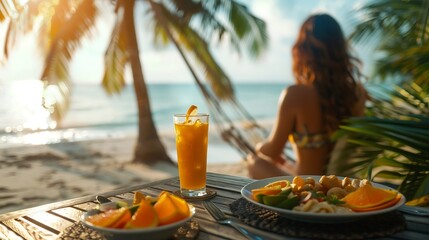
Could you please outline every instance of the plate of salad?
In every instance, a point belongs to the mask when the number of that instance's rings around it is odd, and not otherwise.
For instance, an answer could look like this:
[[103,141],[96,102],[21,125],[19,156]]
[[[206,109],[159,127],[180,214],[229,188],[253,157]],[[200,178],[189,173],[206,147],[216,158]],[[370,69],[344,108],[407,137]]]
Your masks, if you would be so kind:
[[362,218],[392,211],[398,208],[404,204],[405,200],[404,196],[396,190],[384,185],[363,179],[356,179],[331,175],[324,175],[320,176],[312,175],[306,175],[302,176],[284,176],[269,178],[258,180],[248,184],[241,189],[241,194],[246,200],[263,208],[276,212],[282,216],[294,220],[307,222],[334,223],[349,221],[354,221]]

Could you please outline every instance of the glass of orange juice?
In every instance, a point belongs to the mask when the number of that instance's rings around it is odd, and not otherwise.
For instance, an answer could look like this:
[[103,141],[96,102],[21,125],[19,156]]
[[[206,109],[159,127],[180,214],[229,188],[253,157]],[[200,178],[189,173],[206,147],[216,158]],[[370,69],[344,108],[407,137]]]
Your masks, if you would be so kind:
[[198,197],[206,195],[206,172],[207,160],[208,140],[209,118],[209,114],[195,114],[191,115],[187,114],[175,114],[174,119],[176,138],[176,142],[178,165],[180,185],[180,192],[183,197]]

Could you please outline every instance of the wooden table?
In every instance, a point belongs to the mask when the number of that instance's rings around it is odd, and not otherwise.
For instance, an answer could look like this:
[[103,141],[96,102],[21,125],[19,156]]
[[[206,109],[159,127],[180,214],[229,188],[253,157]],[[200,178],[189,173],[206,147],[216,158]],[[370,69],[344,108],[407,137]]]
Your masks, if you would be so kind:
[[[92,195],[54,203],[17,211],[0,215],[0,239],[55,239],[63,230],[79,220],[82,214],[86,211],[96,206],[95,195]],[[224,212],[231,215],[229,204],[241,197],[240,191],[243,186],[253,181],[252,179],[221,174],[207,173],[207,186],[217,191],[217,196],[211,200]],[[194,202],[192,203],[196,208],[196,214],[194,219],[199,223],[200,227],[198,239],[247,239],[231,227],[218,224],[214,220],[204,208],[201,202]],[[148,194],[156,196],[163,190],[172,191],[178,190],[179,186],[178,178],[174,177],[169,179],[131,187],[100,194],[114,200],[133,197],[133,192],[138,190]],[[429,239],[429,218],[404,214],[407,221],[407,229],[394,235],[384,239]],[[274,234],[270,234],[276,239],[293,239]]]

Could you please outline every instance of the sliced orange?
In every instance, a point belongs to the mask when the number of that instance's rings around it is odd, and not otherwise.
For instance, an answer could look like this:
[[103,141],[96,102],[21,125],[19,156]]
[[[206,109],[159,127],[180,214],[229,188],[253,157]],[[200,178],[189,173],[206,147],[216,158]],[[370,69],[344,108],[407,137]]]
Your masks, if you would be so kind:
[[197,113],[198,107],[194,105],[191,105],[188,109],[186,115],[186,117],[193,116],[191,115],[196,115]]
[[305,181],[302,177],[298,176],[295,176],[292,181],[293,184],[299,188],[305,185]]
[[86,219],[86,221],[91,223],[96,226],[105,227],[109,227],[115,224],[117,221],[121,219],[121,217],[129,211],[127,208],[120,208],[118,209],[114,209],[98,214],[90,216]]
[[257,195],[263,194],[264,195],[275,195],[279,194],[282,190],[280,185],[274,185],[276,186],[269,187],[265,187],[256,189],[252,189],[252,196],[254,200],[257,200]]
[[280,186],[282,188],[286,187],[290,185],[290,182],[287,180],[278,180],[280,181],[276,181],[268,184],[263,188],[268,188],[276,186]]
[[164,225],[179,221],[189,216],[189,208],[186,201],[170,193],[165,193],[160,196],[158,200],[154,206],[156,212],[157,212],[159,219],[159,224]]
[[142,228],[149,228],[154,227],[158,225],[158,218],[157,213],[152,205],[147,201],[141,201],[139,205],[139,207],[132,217],[130,221],[126,224],[125,228],[129,229]]
[[131,217],[131,213],[129,209],[127,209],[123,215],[123,216],[118,219],[115,223],[110,226],[111,228],[115,228],[120,229],[124,228],[126,224],[130,221]]
[[187,201],[173,194],[170,194],[170,196],[175,204],[175,205],[180,213],[181,217],[182,216],[180,220],[186,218],[190,215],[190,211]]
[[356,212],[365,212],[378,210],[390,207],[396,204],[401,199],[401,195],[399,193],[394,199],[388,202],[372,207],[361,209],[352,209]]
[[189,116],[196,115],[197,115],[198,107],[194,105],[191,105],[188,109],[186,115],[185,123],[188,123],[188,120]]
[[390,190],[374,187],[370,184],[362,186],[355,191],[349,194],[345,197],[340,200],[346,202],[346,205],[353,210],[358,209],[365,209],[372,208],[391,201],[397,197],[398,192],[394,190]]
[[133,201],[133,205],[139,204],[140,202],[146,198],[146,197],[142,192],[138,191],[137,190],[134,194]]

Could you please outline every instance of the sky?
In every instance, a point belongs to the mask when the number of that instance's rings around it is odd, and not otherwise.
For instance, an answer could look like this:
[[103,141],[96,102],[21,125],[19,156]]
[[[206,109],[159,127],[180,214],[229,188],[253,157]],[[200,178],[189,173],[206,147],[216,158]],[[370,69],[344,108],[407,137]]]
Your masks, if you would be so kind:
[[[239,0],[244,4],[258,17],[265,21],[267,25],[269,40],[269,47],[258,59],[250,58],[245,54],[241,56],[237,55],[227,43],[216,44],[211,47],[212,52],[219,64],[234,83],[247,82],[279,82],[292,83],[293,79],[291,71],[291,48],[294,42],[301,24],[310,14],[318,12],[328,13],[338,20],[346,36],[352,31],[353,22],[356,18],[355,10],[368,0],[244,0]],[[193,82],[192,77],[177,51],[172,47],[162,49],[154,48],[151,41],[144,29],[144,25],[138,25],[139,32],[140,56],[147,83],[187,82]],[[113,17],[105,14],[100,16],[97,26],[97,30],[92,34],[91,38],[84,41],[81,47],[76,53],[70,66],[71,79],[75,83],[90,83],[97,84],[101,83],[103,68],[103,56],[109,40]],[[28,36],[17,42],[8,60],[0,60],[0,82],[20,80],[36,79],[40,77],[43,65],[43,59],[38,51],[33,36]],[[357,56],[363,60],[364,64],[363,73],[369,76],[373,59],[371,57],[372,50],[370,46],[364,45],[353,46]],[[0,24],[0,45],[2,48],[6,26]],[[130,75],[127,75],[127,82],[131,82]]]

